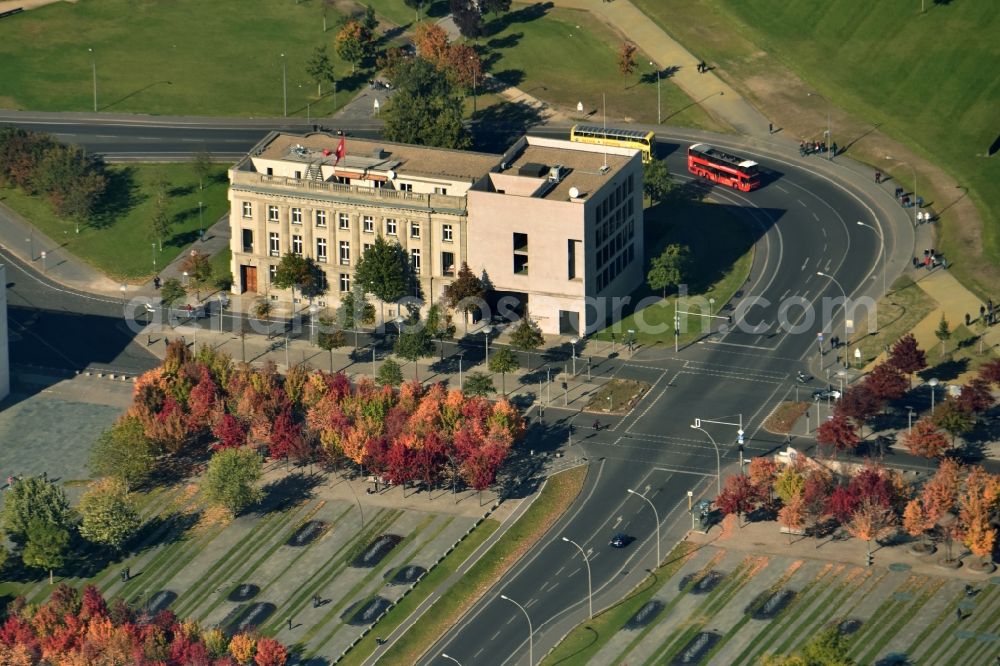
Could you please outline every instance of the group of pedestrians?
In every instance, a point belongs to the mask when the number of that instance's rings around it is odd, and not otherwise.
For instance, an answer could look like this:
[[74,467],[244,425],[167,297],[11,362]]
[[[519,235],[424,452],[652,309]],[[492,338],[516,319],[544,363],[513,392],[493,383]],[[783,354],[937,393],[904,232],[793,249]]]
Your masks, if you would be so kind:
[[799,149],[800,151],[800,156],[807,156],[816,153],[822,153],[831,152],[833,156],[837,155],[839,148],[835,142],[828,147],[825,141],[801,141]]
[[911,259],[913,268],[917,268],[921,266],[928,270],[941,266],[942,268],[947,269],[948,265],[946,258],[936,253],[934,249],[925,249],[922,260],[915,256]]

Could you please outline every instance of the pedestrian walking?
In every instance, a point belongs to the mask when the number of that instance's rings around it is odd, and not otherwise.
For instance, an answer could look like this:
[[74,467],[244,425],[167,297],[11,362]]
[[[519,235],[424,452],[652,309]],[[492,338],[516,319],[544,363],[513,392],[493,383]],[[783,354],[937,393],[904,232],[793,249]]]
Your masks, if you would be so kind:
[[969,313],[965,313],[965,325],[968,327],[971,323],[971,318]]
[[960,608],[956,608],[956,620],[961,622],[964,618],[963,612]]
[[985,305],[981,305],[980,309],[979,310],[980,319],[985,319],[986,308]]
[[773,124],[771,123],[769,123],[769,134],[773,134]]
[[876,184],[881,184],[882,180],[882,175],[880,171],[876,171],[875,174],[875,180]]
[[292,625],[293,621],[291,617],[288,617],[287,620],[287,624],[288,630],[292,630]]

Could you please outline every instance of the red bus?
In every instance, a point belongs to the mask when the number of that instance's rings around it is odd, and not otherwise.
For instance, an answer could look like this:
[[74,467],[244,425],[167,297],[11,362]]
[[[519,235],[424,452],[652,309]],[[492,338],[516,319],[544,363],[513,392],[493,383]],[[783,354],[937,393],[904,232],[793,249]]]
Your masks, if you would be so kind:
[[706,144],[694,144],[688,148],[688,170],[694,174],[720,184],[729,186],[745,192],[758,188],[761,181],[757,163],[725,152],[719,149]]

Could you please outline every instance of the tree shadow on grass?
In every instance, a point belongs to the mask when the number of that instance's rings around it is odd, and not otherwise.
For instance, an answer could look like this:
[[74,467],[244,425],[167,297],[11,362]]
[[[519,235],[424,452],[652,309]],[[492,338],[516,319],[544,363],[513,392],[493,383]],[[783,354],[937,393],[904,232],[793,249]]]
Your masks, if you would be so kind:
[[[958,359],[947,359],[918,373],[919,377],[925,382],[930,379],[935,378],[940,381],[947,381],[955,379],[968,370],[969,363],[969,359],[965,358]],[[942,392],[940,397],[944,397]]]
[[523,7],[514,11],[510,11],[491,20],[485,25],[485,35],[496,35],[515,23],[528,23],[543,17],[555,6],[552,2],[537,2]]
[[104,193],[98,201],[89,225],[95,228],[101,229],[109,227],[146,199],[147,195],[143,194],[136,180],[136,171],[134,167],[129,166],[110,169],[106,172],[107,182]]
[[585,641],[580,646],[578,650],[556,661],[552,662],[554,664],[573,664],[578,656],[586,652],[598,641],[600,636],[596,630],[589,626],[583,626],[582,631],[586,633]]
[[195,185],[185,185],[181,186],[176,186],[172,187],[167,191],[167,195],[171,197],[176,197],[185,196],[189,195],[193,193],[195,189]]
[[282,512],[296,505],[305,500],[313,498],[315,489],[322,481],[321,475],[307,474],[297,470],[263,487],[264,498],[255,511],[262,515],[275,512]]

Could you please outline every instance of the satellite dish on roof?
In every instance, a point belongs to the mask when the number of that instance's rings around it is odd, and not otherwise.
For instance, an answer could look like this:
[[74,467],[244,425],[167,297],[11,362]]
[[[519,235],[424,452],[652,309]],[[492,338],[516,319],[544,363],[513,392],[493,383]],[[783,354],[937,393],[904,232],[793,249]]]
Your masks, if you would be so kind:
[[396,174],[393,170],[389,170],[387,175],[389,180],[395,180],[396,176]]
[[574,186],[569,189],[569,196],[574,199],[579,198],[580,194],[580,192],[578,188]]

